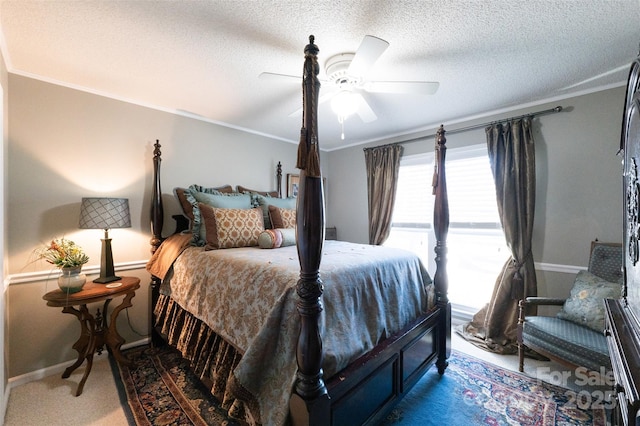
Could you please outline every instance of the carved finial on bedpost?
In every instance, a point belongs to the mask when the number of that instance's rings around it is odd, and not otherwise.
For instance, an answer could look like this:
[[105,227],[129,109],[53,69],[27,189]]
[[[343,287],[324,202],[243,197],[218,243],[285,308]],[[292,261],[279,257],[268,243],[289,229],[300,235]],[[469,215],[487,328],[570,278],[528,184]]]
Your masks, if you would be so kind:
[[276,187],[279,199],[280,198],[282,198],[282,166],[280,160],[277,165],[277,170],[276,174],[277,180],[277,187]]
[[316,56],[319,52],[319,48],[314,43],[315,39],[315,35],[310,35],[309,38],[309,44],[305,46],[304,53]]
[[434,277],[434,284],[436,295],[436,304],[443,312],[439,325],[438,339],[440,348],[446,348],[446,351],[440,351],[436,363],[439,373],[443,374],[448,364],[447,359],[449,355],[451,336],[451,309],[448,297],[448,278],[446,270],[447,256],[447,237],[449,225],[449,211],[445,169],[446,149],[446,140],[444,128],[442,124],[436,133],[435,156],[435,166],[433,184],[433,192],[435,196],[434,221],[434,229],[436,240],[435,254],[436,270]]
[[161,161],[161,149],[160,151],[161,146],[159,143],[159,142],[158,138],[154,144],[154,161]]
[[436,158],[432,183],[432,194],[436,196],[436,190],[438,186],[439,180],[439,162],[437,157],[441,151],[445,155],[446,151],[446,142],[445,131],[442,123],[436,133],[436,143],[435,148],[436,154]]
[[317,123],[318,111],[318,102],[319,92],[321,84],[317,77],[319,70],[317,55],[319,51],[318,47],[314,44],[315,36],[309,35],[309,44],[304,48],[305,60],[303,70],[303,121],[299,146],[298,151],[297,168],[306,170],[307,176],[318,177],[321,175],[320,166],[318,140],[318,127]]

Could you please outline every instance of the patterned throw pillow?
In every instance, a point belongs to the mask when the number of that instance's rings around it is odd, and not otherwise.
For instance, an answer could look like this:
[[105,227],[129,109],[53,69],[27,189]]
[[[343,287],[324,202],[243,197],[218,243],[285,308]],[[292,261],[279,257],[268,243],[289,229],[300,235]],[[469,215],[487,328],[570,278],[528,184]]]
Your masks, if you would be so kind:
[[258,246],[258,238],[264,229],[262,213],[261,208],[245,209],[234,209],[216,208],[200,203],[199,207],[206,232],[206,241],[205,250]]
[[249,209],[253,207],[250,194],[227,193],[205,192],[197,191],[192,185],[187,193],[185,192],[186,199],[193,205],[193,218],[191,222],[191,230],[193,234],[193,243],[198,246],[202,246],[206,244],[205,231],[201,225],[203,221],[201,215],[199,205],[202,203],[209,206],[219,208],[242,209]]
[[290,228],[288,229],[267,229],[260,234],[258,241],[259,248],[270,249],[289,246],[296,244],[296,234],[295,229]]
[[269,214],[270,218],[273,228],[296,228],[296,210],[292,209],[280,208],[269,204]]
[[604,304],[603,299],[607,298],[616,299],[621,297],[621,283],[607,281],[587,271],[580,271],[577,275],[570,296],[565,302],[560,312],[558,312],[557,317],[563,319],[588,327],[599,332],[604,331]]
[[291,197],[287,198],[279,198],[264,196],[257,194],[255,198],[256,203],[262,208],[264,217],[265,229],[274,228],[278,228],[271,223],[269,208],[272,206],[280,208],[289,209],[295,209],[297,200]]

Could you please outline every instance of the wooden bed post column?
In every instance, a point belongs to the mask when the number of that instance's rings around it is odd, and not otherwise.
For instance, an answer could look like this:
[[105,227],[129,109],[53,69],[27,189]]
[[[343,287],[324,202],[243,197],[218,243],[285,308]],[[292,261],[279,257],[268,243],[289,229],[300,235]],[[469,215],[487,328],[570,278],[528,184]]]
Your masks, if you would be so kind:
[[317,61],[318,48],[314,43],[314,36],[309,36],[309,43],[305,48],[305,58],[303,76],[303,122],[298,150],[297,166],[300,170],[300,184],[297,198],[296,225],[297,248],[300,265],[300,278],[297,283],[297,307],[300,317],[300,330],[298,338],[296,354],[298,369],[290,404],[291,419],[294,425],[328,425],[330,420],[330,403],[327,389],[324,382],[322,369],[323,353],[319,324],[322,311],[322,301],[323,286],[319,273],[324,237],[324,199],[320,169],[317,126],[317,108],[320,83],[317,77],[319,69]]
[[[154,183],[153,189],[150,216],[151,222],[152,237],[150,242],[152,255],[156,251],[162,242],[162,232],[164,215],[160,179],[161,152],[160,147],[159,140],[155,140],[154,149],[153,161],[154,171],[153,181]],[[159,289],[161,282],[161,278],[151,275],[151,304],[150,325],[152,345],[156,346],[160,346],[164,344],[163,339],[155,333],[155,321],[154,308],[157,303],[159,295]]]
[[435,255],[436,269],[434,281],[436,296],[436,304],[443,314],[440,316],[437,336],[438,342],[438,358],[436,365],[439,373],[443,374],[448,364],[447,359],[450,355],[451,339],[451,308],[448,296],[448,277],[446,272],[447,252],[446,242],[449,224],[449,214],[445,167],[446,149],[446,140],[444,128],[442,124],[436,133],[435,158],[435,168],[433,180],[433,193],[435,197],[434,220],[434,228],[436,239]]
[[162,232],[164,215],[161,191],[160,175],[161,155],[159,140],[156,140],[154,147],[153,163],[154,169],[153,190],[151,208],[151,226],[152,230],[151,249],[152,254],[156,251],[162,242]]
[[280,160],[277,165],[276,174],[276,187],[279,199],[280,198],[282,198],[282,166]]

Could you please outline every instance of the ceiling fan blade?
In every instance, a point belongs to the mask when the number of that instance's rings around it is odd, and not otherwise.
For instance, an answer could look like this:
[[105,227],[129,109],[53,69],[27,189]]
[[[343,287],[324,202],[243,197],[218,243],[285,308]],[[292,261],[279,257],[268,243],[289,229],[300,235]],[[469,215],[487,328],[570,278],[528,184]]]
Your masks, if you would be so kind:
[[389,46],[389,42],[373,36],[368,35],[365,36],[358,49],[352,61],[347,70],[347,74],[357,77],[363,77]]
[[[327,92],[322,95],[319,96],[318,101],[318,105],[319,105],[329,100],[339,92],[335,90],[331,91]],[[288,116],[292,118],[301,117],[302,112],[303,108],[300,108],[295,111]]]
[[363,89],[368,92],[375,93],[389,93],[412,94],[418,94],[429,95],[433,94],[439,89],[439,82],[413,81],[369,81],[364,84]]
[[296,81],[294,82],[300,83],[302,79],[298,76],[284,74],[265,72],[259,74],[258,78],[262,80],[277,81],[282,81],[286,82],[287,81],[291,82]]
[[358,108],[356,112],[361,119],[364,123],[368,123],[377,120],[377,116],[363,96],[360,93],[355,95],[358,96],[359,100]]

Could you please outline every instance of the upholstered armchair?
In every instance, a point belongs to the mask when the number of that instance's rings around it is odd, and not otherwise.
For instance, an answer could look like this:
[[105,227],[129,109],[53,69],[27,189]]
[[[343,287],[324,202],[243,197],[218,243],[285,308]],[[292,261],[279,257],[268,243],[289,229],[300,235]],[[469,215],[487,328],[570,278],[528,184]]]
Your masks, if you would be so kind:
[[[523,372],[525,350],[528,348],[555,361],[571,367],[582,367],[598,372],[604,366],[608,371],[611,366],[604,330],[604,298],[617,299],[621,297],[622,271],[622,248],[620,244],[592,241],[588,270],[577,273],[571,293],[567,299],[558,299],[542,297],[529,297],[519,302],[518,342],[519,356],[519,370]],[[555,305],[563,307],[555,317],[548,316],[526,315],[529,306]]]

